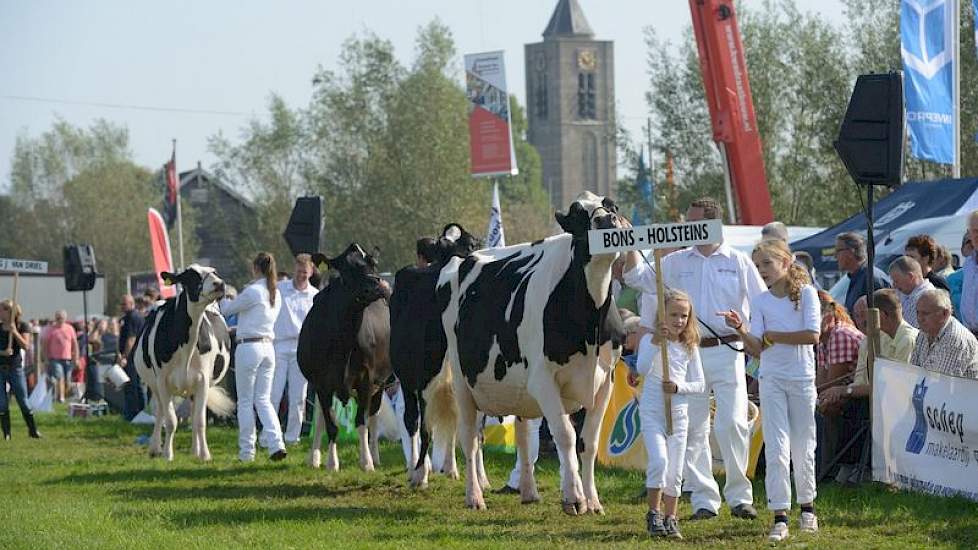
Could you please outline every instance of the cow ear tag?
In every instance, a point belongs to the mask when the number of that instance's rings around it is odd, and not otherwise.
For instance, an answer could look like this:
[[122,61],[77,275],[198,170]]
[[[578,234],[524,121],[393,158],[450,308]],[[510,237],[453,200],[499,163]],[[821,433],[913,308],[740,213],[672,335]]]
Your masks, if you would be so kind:
[[164,277],[163,280],[163,281],[166,285],[171,286],[175,284],[174,280],[172,278],[168,277]]
[[317,269],[320,271],[328,271],[329,267],[328,263],[324,262],[320,262],[322,263],[317,264]]

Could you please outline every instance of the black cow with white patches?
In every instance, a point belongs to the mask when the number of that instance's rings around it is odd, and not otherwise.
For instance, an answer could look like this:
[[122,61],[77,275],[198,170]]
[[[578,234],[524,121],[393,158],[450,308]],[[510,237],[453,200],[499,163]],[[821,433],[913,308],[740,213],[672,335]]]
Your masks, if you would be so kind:
[[[564,512],[571,514],[603,511],[593,479],[598,434],[611,391],[611,373],[620,353],[621,327],[610,291],[612,265],[618,254],[590,255],[588,247],[587,230],[623,226],[613,201],[585,192],[577,198],[566,214],[555,215],[565,233],[536,242],[479,251],[464,259],[454,258],[442,269],[437,290],[453,376],[454,391],[460,414],[459,437],[467,461],[466,504],[479,510],[485,507],[482,489],[473,474],[478,446],[477,411],[493,416],[515,415],[521,418],[546,417],[560,458]],[[527,446],[526,422],[517,422],[517,444],[522,450],[520,494],[524,503],[539,500]],[[576,437],[568,415],[584,407],[588,412],[583,431],[583,485],[575,447]]]
[[374,255],[368,255],[354,242],[340,255],[328,259],[319,254],[313,256],[317,264],[325,263],[333,274],[328,285],[316,295],[313,305],[303,323],[298,340],[297,357],[299,368],[318,397],[322,412],[316,424],[309,456],[309,465],[318,468],[321,462],[321,446],[323,430],[327,433],[329,448],[326,468],[334,471],[340,469],[336,444],[338,431],[332,408],[333,396],[345,404],[355,395],[357,402],[355,422],[360,439],[360,467],[365,471],[373,471],[379,460],[377,417],[384,387],[391,375],[389,356],[390,318],[386,291],[377,273],[377,261]]
[[[193,398],[192,425],[193,436],[192,451],[197,458],[207,461],[211,459],[206,439],[206,409],[220,416],[231,416],[235,406],[224,390],[217,385],[226,373],[230,362],[230,339],[227,326],[214,302],[224,295],[226,285],[213,268],[193,264],[178,275],[164,272],[160,274],[167,284],[181,284],[181,289],[176,297],[168,299],[148,314],[144,326],[128,358],[152,392],[155,405],[155,423],[149,446],[149,456],[162,456],[167,460],[173,460],[173,438],[177,423],[173,398],[178,396]],[[162,430],[165,425],[167,438],[162,442]]]
[[[445,226],[435,245],[435,257],[428,267],[409,266],[397,271],[390,304],[391,324],[390,354],[393,371],[400,382],[404,397],[405,410],[403,419],[407,432],[412,438],[412,456],[407,466],[411,485],[415,487],[427,486],[430,464],[427,454],[433,435],[439,442],[432,449],[443,449],[445,454],[441,472],[454,479],[458,478],[455,456],[455,437],[457,421],[457,412],[452,395],[451,369],[442,369],[448,347],[441,319],[442,310],[437,303],[435,289],[441,269],[452,257],[467,257],[482,245],[481,241],[454,222]],[[487,487],[488,483],[480,455],[478,461],[481,486]]]

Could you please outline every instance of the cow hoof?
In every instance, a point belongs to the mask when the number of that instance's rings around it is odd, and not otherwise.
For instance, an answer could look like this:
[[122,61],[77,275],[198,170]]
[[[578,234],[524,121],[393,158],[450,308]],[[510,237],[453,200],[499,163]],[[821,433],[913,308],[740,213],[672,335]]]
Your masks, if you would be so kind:
[[605,513],[603,507],[599,504],[595,505],[590,505],[589,507],[589,511],[594,514],[597,515],[604,515]]
[[452,470],[444,472],[444,475],[450,479],[455,480],[459,480],[460,478],[459,472],[456,470]]
[[321,467],[321,450],[313,450],[310,454],[307,463],[311,468],[317,469]]
[[477,500],[473,499],[467,499],[467,505],[469,509],[476,510],[486,510],[486,505],[482,499]]
[[540,498],[539,495],[528,495],[530,496],[521,497],[521,504],[534,504],[540,502]]
[[161,451],[151,449],[149,452],[149,457],[153,458],[157,458],[163,455]]
[[586,503],[582,501],[576,502],[572,502],[562,501],[562,510],[567,514],[573,516],[584,515],[587,511],[587,507]]
[[361,464],[361,469],[365,472],[374,472],[375,470],[373,463],[367,463],[365,464]]

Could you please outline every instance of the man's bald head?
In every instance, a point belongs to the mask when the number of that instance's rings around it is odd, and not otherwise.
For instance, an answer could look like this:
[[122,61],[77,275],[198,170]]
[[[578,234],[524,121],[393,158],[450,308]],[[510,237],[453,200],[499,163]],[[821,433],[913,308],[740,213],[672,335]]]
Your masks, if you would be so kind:
[[868,309],[868,302],[866,296],[861,296],[855,303],[853,307],[853,320],[859,330],[865,334],[867,331]]

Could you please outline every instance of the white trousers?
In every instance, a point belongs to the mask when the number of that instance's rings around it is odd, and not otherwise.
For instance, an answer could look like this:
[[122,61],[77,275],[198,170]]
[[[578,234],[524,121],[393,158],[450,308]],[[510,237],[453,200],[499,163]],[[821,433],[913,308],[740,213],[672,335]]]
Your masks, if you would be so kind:
[[765,445],[766,473],[765,482],[768,506],[772,510],[788,510],[791,506],[790,470],[793,465],[795,486],[798,504],[812,503],[816,496],[815,461],[816,437],[816,425],[814,415],[817,393],[814,381],[788,381],[762,376],[759,382],[763,436]]
[[[647,453],[646,488],[660,488],[667,496],[678,497],[681,493],[682,477],[687,445],[688,414],[687,396],[672,395],[673,435],[667,435],[666,428],[664,398],[661,390],[644,390],[639,409],[642,433]],[[661,384],[660,379],[649,377],[645,384]]]
[[255,454],[256,428],[255,411],[263,425],[262,438],[268,445],[269,453],[273,454],[284,448],[279,422],[270,398],[275,359],[272,343],[260,342],[238,344],[235,353],[235,374],[237,397],[237,412],[239,428],[239,458],[243,460],[252,460]]
[[284,435],[285,441],[289,443],[298,442],[304,418],[308,383],[300,371],[297,360],[297,340],[290,340],[283,343],[276,342],[274,347],[275,353],[275,366],[271,388],[271,402],[273,410],[278,413],[287,381],[288,393],[288,409],[287,428]]
[[[535,465],[539,456],[540,438],[539,434],[543,419],[543,417],[523,420],[527,423],[528,435],[528,452],[531,463]],[[507,484],[510,488],[519,489],[521,477],[520,472],[521,457],[522,457],[521,451],[517,446],[516,462],[510,474]]]
[[716,404],[716,411],[713,430],[726,469],[726,479],[723,494],[730,507],[753,503],[752,484],[746,476],[749,448],[749,433],[747,415],[748,403],[743,355],[722,345],[700,350],[707,390],[705,394],[688,396],[689,427],[684,478],[685,489],[692,492],[691,502],[693,510],[704,509],[717,512],[721,503],[719,489],[712,471],[712,457],[709,440],[710,430],[710,407],[709,392],[713,392]]

